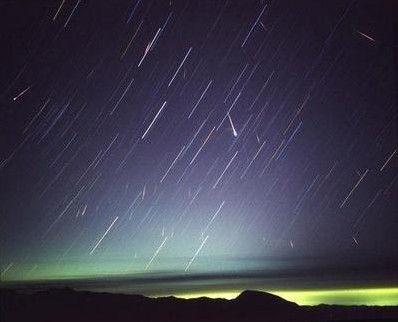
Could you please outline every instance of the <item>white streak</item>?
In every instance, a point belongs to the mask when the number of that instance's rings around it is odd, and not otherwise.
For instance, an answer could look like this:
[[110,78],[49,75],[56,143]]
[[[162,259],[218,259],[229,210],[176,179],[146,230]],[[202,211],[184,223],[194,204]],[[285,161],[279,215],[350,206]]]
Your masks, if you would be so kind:
[[184,145],[177,156],[176,157],[166,172],[163,176],[160,181],[160,183],[162,183],[164,179],[165,179],[169,172],[176,162],[181,155],[185,147],[185,145]]
[[225,203],[225,201],[222,201],[222,202],[217,210],[205,228],[202,233],[202,237],[203,236],[210,226],[220,212]]
[[179,71],[183,65],[186,60],[192,49],[192,47],[190,47],[184,58],[177,69],[177,70],[170,81],[168,85],[168,87],[170,87]]
[[133,35],[125,49],[122,54],[120,58],[121,60],[127,52],[131,44],[135,38],[141,27],[143,22],[143,20],[142,20],[137,28],[137,29]]
[[188,118],[188,119],[192,116],[196,109],[199,104],[209,88],[212,83],[212,80],[210,80],[206,88],[202,93],[199,99],[196,103],[189,115]]
[[236,152],[229,162],[226,167],[217,180],[213,186],[213,189],[216,188],[216,187],[223,176],[231,164],[238,153],[238,151],[236,151]]
[[239,92],[226,114],[221,121],[218,127],[217,128],[217,132],[225,120],[228,116],[232,109],[235,105],[241,94],[241,92]]
[[165,101],[152,121],[145,132],[142,136],[142,138],[143,140],[153,125],[156,121],[163,109],[166,106],[167,102],[168,101]]
[[16,96],[13,98],[13,101],[15,101],[20,97],[26,93],[31,87],[32,86],[28,86],[26,89],[21,92]]
[[1,273],[0,276],[3,277],[9,269],[11,269],[14,264],[12,261]]
[[147,264],[145,268],[145,270],[147,270],[160,251],[164,245],[168,238],[168,236],[166,236],[164,240],[163,240],[161,244],[157,249],[150,260]]
[[359,31],[357,31],[358,35],[359,33],[360,35],[368,40],[372,41],[370,42],[375,42],[375,39],[367,35],[366,34]]
[[262,150],[264,146],[266,141],[265,140],[258,150],[252,159],[249,164],[244,171],[240,178],[243,179],[243,178],[246,174],[248,170],[261,151]]
[[352,238],[356,245],[360,245],[359,244],[357,240],[353,235]]
[[159,28],[153,39],[148,44],[146,48],[143,56],[140,61],[138,65],[139,68],[140,66],[144,60],[149,51],[151,50],[159,35],[162,29],[160,28]]
[[396,148],[388,158],[380,169],[380,171],[384,171],[383,170],[389,162],[393,157],[397,151],[397,150]]
[[37,114],[33,117],[29,123],[25,128],[23,132],[24,133],[28,130],[33,123],[41,114],[44,109],[50,101],[50,99],[47,99],[45,103],[44,103]]
[[65,0],[62,0],[62,1],[52,20],[53,20],[54,22],[57,17],[61,9],[65,2]]
[[238,135],[234,126],[233,122],[229,113],[228,114],[229,121],[233,132],[234,137],[237,137]]
[[366,175],[368,173],[369,169],[367,169],[357,182],[345,199],[343,201],[340,206],[340,208],[342,208],[348,200],[351,195],[352,195],[355,190],[359,185]]
[[90,255],[92,255],[95,250],[99,245],[108,233],[118,219],[118,215],[113,221],[105,232],[102,236],[101,238],[96,244],[90,252]]
[[207,241],[209,236],[206,236],[206,237],[202,242],[200,246],[196,252],[187,265],[185,269],[186,272],[190,267],[193,262],[203,247]]
[[78,0],[76,4],[72,10],[71,13],[67,19],[64,25],[64,27],[65,29],[70,20],[73,14],[80,2],[80,0]]
[[111,112],[110,111],[110,115],[112,115],[124,97],[132,84],[134,80],[134,78],[133,78],[128,85],[124,91],[122,95],[115,105]]
[[267,6],[266,4],[260,13],[258,17],[252,26],[249,32],[245,38],[241,46],[242,47],[243,47],[251,34],[255,26],[259,21],[261,17]]
[[195,160],[203,148],[205,144],[206,144],[214,130],[215,130],[215,127],[212,127],[214,128],[210,131],[209,135],[208,135],[203,143],[193,158],[190,163],[191,166],[192,164]]

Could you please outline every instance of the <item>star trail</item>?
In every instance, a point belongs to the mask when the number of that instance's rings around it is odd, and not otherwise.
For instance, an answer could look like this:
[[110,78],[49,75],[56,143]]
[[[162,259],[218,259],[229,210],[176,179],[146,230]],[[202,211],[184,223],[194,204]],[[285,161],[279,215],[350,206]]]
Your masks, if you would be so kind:
[[157,1],[63,1],[2,2],[1,7],[1,145],[0,154],[1,198],[1,279],[7,281],[122,275],[181,274],[266,272],[270,268],[276,277],[278,270],[329,269],[338,277],[353,268],[373,280],[395,284],[398,252],[397,187],[397,46],[394,39],[393,8],[389,1]]

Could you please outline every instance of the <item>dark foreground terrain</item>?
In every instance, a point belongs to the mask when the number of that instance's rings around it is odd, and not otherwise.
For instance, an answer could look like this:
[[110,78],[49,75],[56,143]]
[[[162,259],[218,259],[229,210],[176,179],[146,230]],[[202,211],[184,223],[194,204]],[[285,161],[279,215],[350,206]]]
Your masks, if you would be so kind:
[[171,321],[193,322],[198,321],[338,321],[398,321],[398,307],[335,306],[323,305],[310,307],[298,305],[268,293],[253,291],[246,291],[240,294],[237,298],[232,300],[201,298],[188,300],[171,297],[157,298],[149,298],[138,295],[126,295],[80,291],[64,288],[62,289],[51,289],[32,293],[20,292],[13,290],[1,290],[1,315],[0,320],[4,322],[13,321],[39,321],[43,322],[68,321],[74,322],[81,321],[137,321],[141,322],[148,321],[164,322]]

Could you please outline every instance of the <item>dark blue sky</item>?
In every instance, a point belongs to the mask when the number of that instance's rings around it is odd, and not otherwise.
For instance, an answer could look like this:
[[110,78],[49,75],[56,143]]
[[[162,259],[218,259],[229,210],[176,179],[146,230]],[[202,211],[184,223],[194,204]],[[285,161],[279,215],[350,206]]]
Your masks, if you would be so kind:
[[1,166],[0,240],[2,247],[1,272],[4,279],[27,279],[111,273],[248,271],[275,268],[328,267],[341,272],[353,267],[360,270],[389,269],[397,264],[397,189],[398,181],[396,103],[397,82],[396,67],[397,50],[393,1],[60,1],[50,2],[1,2]]

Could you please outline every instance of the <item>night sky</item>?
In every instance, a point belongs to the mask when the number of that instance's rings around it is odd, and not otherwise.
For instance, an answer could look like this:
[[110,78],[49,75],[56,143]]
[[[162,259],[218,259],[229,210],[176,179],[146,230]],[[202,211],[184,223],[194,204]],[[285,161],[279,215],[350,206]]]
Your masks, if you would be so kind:
[[393,1],[146,1],[4,1],[0,3],[1,65],[0,82],[1,122],[0,153],[1,199],[0,206],[1,280],[55,279],[123,274],[134,276],[235,273],[277,274],[316,272],[321,276],[343,276],[347,271],[389,284],[397,284],[398,233],[397,200],[398,192],[396,36]]

